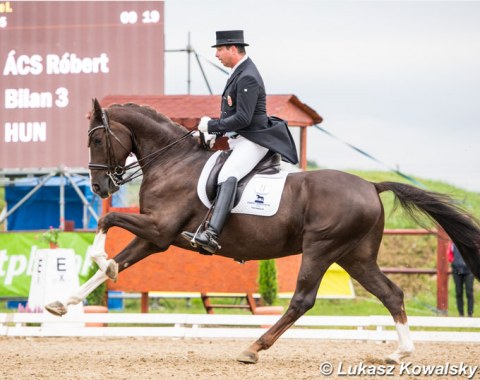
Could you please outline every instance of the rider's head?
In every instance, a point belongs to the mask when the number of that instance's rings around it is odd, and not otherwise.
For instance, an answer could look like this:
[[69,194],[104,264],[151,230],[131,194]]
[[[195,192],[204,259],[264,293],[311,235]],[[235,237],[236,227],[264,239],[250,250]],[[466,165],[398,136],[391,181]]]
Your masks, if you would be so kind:
[[211,47],[216,47],[216,57],[220,60],[223,65],[227,67],[232,68],[241,60],[246,53],[245,48],[248,44],[244,42],[243,31],[241,30],[235,30],[231,31],[216,31],[216,44]]

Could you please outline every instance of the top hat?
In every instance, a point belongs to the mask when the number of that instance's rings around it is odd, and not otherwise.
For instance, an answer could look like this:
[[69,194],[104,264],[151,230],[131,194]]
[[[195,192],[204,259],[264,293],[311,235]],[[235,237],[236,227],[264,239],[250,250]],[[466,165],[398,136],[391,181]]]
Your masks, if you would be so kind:
[[244,39],[243,30],[234,30],[230,31],[217,31],[216,34],[216,44],[211,47],[215,47],[227,45],[236,45],[249,46],[248,44],[244,42]]

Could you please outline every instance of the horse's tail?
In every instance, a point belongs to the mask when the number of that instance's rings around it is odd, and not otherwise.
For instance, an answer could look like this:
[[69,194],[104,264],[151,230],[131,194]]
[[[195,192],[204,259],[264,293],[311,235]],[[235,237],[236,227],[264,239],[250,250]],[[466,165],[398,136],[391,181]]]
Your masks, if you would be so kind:
[[453,203],[453,199],[446,195],[425,191],[410,185],[393,182],[382,182],[373,184],[379,194],[384,191],[392,191],[401,205],[414,220],[418,221],[416,215],[419,211],[425,214],[435,221],[442,227],[452,240],[459,250],[462,256],[476,278],[480,280],[480,224],[475,218]]

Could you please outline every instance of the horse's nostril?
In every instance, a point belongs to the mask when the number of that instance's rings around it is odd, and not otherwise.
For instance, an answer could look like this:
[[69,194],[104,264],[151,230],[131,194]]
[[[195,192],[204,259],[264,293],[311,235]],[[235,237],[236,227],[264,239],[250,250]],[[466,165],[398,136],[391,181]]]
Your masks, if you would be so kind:
[[97,184],[92,184],[92,188],[95,193],[99,192],[100,190],[100,186]]

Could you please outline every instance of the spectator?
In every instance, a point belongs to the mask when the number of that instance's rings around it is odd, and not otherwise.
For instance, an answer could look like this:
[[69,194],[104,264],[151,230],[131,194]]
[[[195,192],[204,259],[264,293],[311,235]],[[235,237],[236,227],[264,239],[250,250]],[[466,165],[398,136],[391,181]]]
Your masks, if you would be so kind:
[[454,280],[456,292],[456,302],[459,316],[464,316],[464,302],[463,295],[465,290],[467,301],[467,309],[468,317],[473,317],[474,304],[473,287],[474,277],[470,270],[465,263],[457,247],[451,242],[448,252],[448,258],[451,265],[453,278]]

